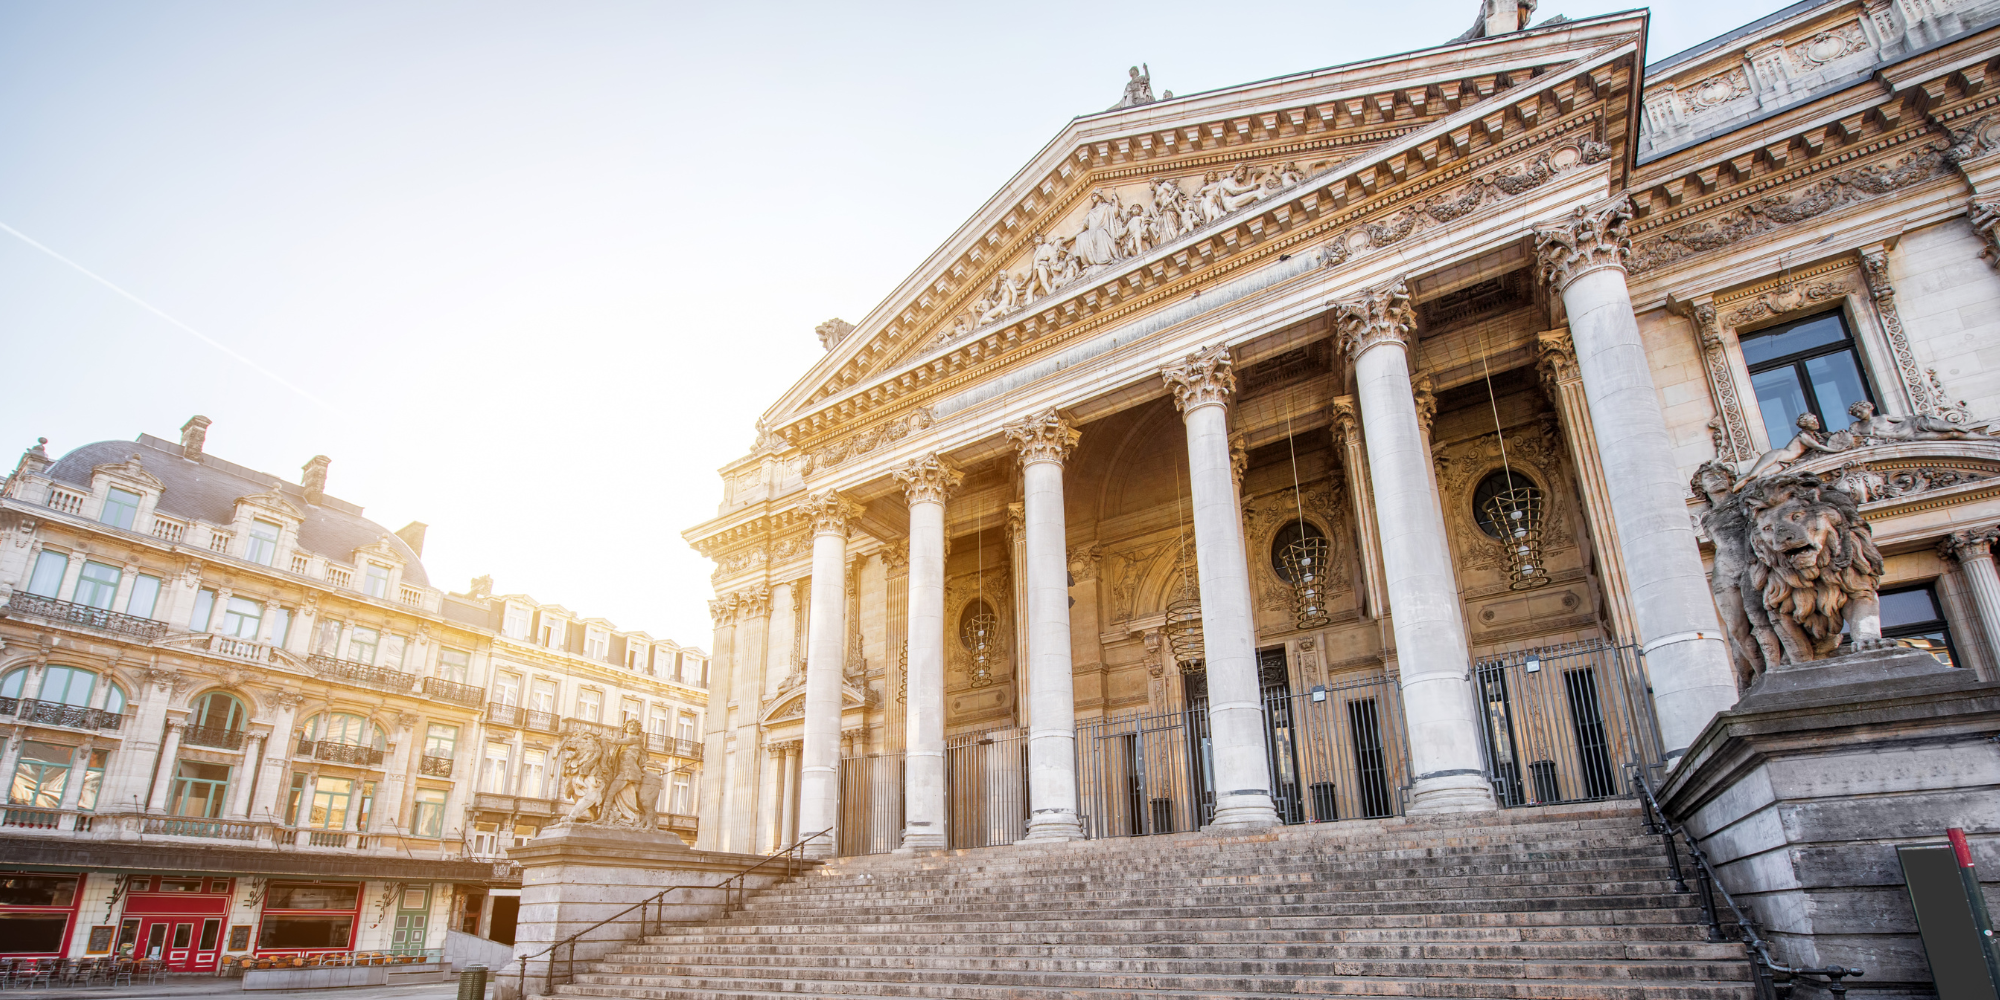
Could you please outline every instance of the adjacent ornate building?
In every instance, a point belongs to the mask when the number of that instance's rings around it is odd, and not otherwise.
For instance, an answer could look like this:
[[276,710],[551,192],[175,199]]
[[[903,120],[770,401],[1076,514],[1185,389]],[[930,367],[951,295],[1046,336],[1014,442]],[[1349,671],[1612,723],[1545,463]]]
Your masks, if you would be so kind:
[[2000,515],[2000,444],[1983,429],[2000,411],[1999,99],[1984,88],[2000,54],[2000,4],[1849,2],[1801,4],[1650,64],[1643,12],[1524,26],[1526,9],[1498,3],[1464,39],[1435,48],[1187,96],[1137,100],[1076,119],[859,323],[820,326],[826,357],[763,414],[752,452],[723,468],[719,512],[685,536],[715,563],[715,709],[709,714],[699,847],[762,852],[832,827],[812,849],[843,854],[1519,806],[1621,795],[1623,764],[1675,761],[1748,675],[1712,599],[1697,469],[1816,471],[1852,484],[1884,554],[1882,633],[1993,679],[2000,590],[1989,550]]
[[695,738],[705,706],[706,653],[518,596],[495,597],[485,577],[463,595],[434,587],[421,562],[425,525],[389,532],[327,491],[328,458],[314,457],[297,485],[206,453],[207,418],[192,418],[177,443],[152,437],[87,444],[53,460],[39,443],[23,457],[0,497],[0,718],[8,791],[0,832],[0,955],[157,956],[172,970],[211,970],[224,958],[327,952],[437,950],[450,927],[511,940],[520,881],[504,851],[558,815],[567,796],[556,746],[564,734],[642,721],[648,769],[661,777],[661,825],[692,839],[701,747]]

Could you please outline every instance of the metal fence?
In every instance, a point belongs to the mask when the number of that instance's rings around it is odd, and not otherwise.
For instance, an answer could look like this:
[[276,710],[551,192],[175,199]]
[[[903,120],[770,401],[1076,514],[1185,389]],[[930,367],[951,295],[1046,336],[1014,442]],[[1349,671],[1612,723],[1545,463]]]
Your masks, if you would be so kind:
[[1016,726],[948,737],[945,760],[948,845],[953,849],[1009,845],[1025,835],[1028,813],[1027,731]]
[[1661,759],[1662,750],[1638,649],[1598,640],[1535,648],[1491,656],[1475,664],[1473,678],[1480,703],[1487,773],[1502,807],[1517,807],[1624,797],[1634,794],[1622,778],[1627,764],[1649,765]]
[[904,755],[900,752],[842,758],[840,762],[839,813],[836,850],[839,856],[850,856],[887,853],[900,846],[903,827]]

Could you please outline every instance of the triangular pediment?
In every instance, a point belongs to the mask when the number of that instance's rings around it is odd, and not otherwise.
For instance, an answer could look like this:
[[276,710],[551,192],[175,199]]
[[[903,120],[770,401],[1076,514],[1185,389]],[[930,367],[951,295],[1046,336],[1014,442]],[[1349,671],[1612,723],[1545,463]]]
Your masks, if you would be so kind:
[[[1600,109],[1573,156],[1596,162],[1622,155],[1629,142],[1631,86],[1645,22],[1640,15],[1615,15],[1437,48],[1077,118],[854,329],[833,342],[827,356],[767,412],[761,424],[792,447],[810,447],[883,409],[915,411],[926,388],[953,375],[1108,311],[1130,316],[1150,290],[1195,274],[1229,274],[1225,259],[1374,202],[1399,187],[1494,159],[1496,147],[1586,106],[1616,98],[1617,110]],[[1618,64],[1623,71],[1576,72],[1590,63]]]

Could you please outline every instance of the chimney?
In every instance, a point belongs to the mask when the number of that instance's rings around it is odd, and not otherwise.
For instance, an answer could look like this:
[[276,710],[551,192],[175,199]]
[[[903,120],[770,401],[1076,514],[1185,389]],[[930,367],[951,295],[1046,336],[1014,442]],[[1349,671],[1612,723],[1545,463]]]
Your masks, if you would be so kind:
[[324,455],[317,455],[302,467],[302,485],[306,501],[310,504],[318,504],[324,496],[327,482],[327,471],[330,464],[330,458]]
[[201,415],[194,415],[181,427],[181,444],[183,448],[183,457],[190,461],[199,462],[203,459],[206,429],[211,425],[210,419]]
[[413,521],[397,531],[396,535],[404,541],[418,557],[422,556],[427,525],[422,522]]
[[1484,36],[1491,37],[1525,29],[1528,25],[1537,4],[1536,0],[1487,0],[1484,21]]

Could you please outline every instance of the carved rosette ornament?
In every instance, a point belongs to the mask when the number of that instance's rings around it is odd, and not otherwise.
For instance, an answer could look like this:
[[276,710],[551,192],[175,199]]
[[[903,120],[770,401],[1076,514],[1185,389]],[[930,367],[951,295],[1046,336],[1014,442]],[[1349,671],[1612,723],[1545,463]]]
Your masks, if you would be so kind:
[[844,538],[848,535],[850,523],[861,511],[860,506],[833,491],[829,490],[809,495],[798,507],[811,525],[813,535],[836,535]]
[[903,467],[892,471],[891,476],[904,487],[908,504],[929,503],[943,504],[962,483],[965,476],[959,469],[933,452],[912,460]]
[[1939,556],[1962,562],[1991,554],[1994,544],[2000,541],[2000,526],[1960,530],[1941,539],[1938,545]]
[[1408,348],[1414,338],[1415,310],[1404,276],[1335,302],[1335,320],[1339,333],[1341,348],[1356,358],[1369,349],[1383,343],[1395,343]]
[[1584,274],[1604,268],[1623,268],[1632,248],[1627,227],[1632,215],[1629,199],[1621,196],[1596,206],[1579,206],[1568,220],[1558,224],[1536,227],[1537,279],[1548,284],[1559,293]]
[[1227,405],[1236,388],[1232,358],[1226,346],[1217,345],[1191,352],[1181,363],[1164,368],[1161,373],[1164,382],[1174,393],[1178,408],[1183,412],[1205,405]]
[[1040,413],[1003,425],[1002,430],[1007,440],[1016,447],[1022,466],[1040,462],[1064,463],[1080,438],[1080,433],[1057,409],[1051,408]]

